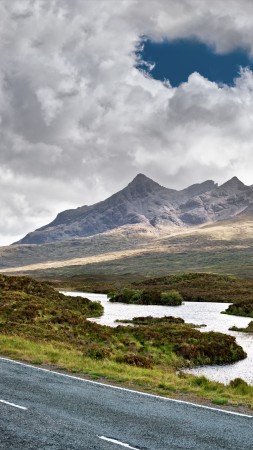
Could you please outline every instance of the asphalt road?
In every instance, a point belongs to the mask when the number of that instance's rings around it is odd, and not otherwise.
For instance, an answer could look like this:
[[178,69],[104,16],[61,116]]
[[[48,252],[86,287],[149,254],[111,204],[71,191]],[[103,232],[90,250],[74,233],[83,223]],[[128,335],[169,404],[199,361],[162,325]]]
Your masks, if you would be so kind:
[[183,449],[206,450],[253,450],[253,418],[233,413],[227,413],[218,409],[204,408],[185,403],[102,384],[64,375],[0,358],[0,449],[9,450],[45,450],[118,450],[126,448],[130,449],[165,450]]

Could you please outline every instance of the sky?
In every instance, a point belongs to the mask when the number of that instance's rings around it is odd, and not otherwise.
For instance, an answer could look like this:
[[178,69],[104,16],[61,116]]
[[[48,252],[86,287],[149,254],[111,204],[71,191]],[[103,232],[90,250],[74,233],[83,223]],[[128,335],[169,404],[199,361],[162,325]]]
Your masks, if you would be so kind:
[[181,189],[191,184],[210,179],[221,183],[236,175],[246,184],[252,185],[253,139],[253,4],[251,0],[204,1],[194,0],[60,0],[0,0],[0,206],[1,210],[0,233],[0,245],[7,245],[51,220],[62,210],[100,201],[126,186],[140,171],[166,187]]
[[181,84],[188,81],[189,76],[194,72],[198,72],[203,77],[220,85],[235,86],[235,80],[240,74],[241,68],[247,68],[253,71],[253,61],[248,53],[245,49],[236,48],[222,54],[216,53],[215,49],[208,45],[195,39],[185,39],[165,40],[157,42],[150,40],[147,37],[142,39],[143,44],[137,53],[141,61],[136,65],[139,69],[144,71],[150,76],[161,81],[168,81],[172,87],[177,87]]

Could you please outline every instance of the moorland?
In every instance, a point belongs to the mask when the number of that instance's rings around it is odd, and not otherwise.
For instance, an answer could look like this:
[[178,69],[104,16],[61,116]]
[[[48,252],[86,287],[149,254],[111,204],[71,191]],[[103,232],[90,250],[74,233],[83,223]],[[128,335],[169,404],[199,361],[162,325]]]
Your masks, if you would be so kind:
[[68,297],[56,291],[53,285],[47,282],[37,281],[27,277],[13,277],[0,275],[0,354],[40,364],[52,364],[58,368],[65,369],[95,378],[103,378],[112,382],[118,382],[167,395],[188,395],[208,399],[217,404],[239,403],[253,407],[252,399],[253,388],[242,380],[232,382],[227,386],[208,380],[204,377],[195,377],[181,372],[182,368],[200,364],[221,364],[236,361],[246,356],[241,347],[237,345],[233,337],[213,332],[201,332],[193,326],[172,317],[159,320],[138,318],[129,326],[120,326],[113,328],[99,325],[88,320],[89,317],[96,317],[102,314],[101,304],[79,297]]

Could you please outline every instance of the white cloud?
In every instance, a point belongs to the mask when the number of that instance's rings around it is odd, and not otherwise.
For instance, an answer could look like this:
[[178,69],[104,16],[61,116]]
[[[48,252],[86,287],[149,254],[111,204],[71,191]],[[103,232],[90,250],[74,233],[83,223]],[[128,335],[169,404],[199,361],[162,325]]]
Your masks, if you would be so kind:
[[50,88],[44,87],[46,88],[40,88],[37,92],[37,96],[39,101],[41,105],[41,108],[44,114],[43,114],[45,122],[47,126],[51,125],[54,120],[60,113],[62,106],[62,102],[57,96],[56,92],[54,91]]
[[178,2],[171,0],[23,0],[1,0],[0,46],[1,57],[0,74],[0,206],[2,213],[0,228],[0,244],[18,237],[48,221],[59,211],[65,208],[94,203],[121,188],[140,171],[168,186],[182,188],[189,184],[211,178],[221,182],[235,174],[248,184],[252,184],[251,166],[253,161],[253,74],[248,70],[242,71],[234,87],[219,86],[194,73],[187,82],[176,89],[147,77],[135,68],[135,48],[143,34],[157,40],[185,37],[195,37],[211,45],[220,53],[241,46],[253,54],[252,2],[248,0],[223,2],[217,1],[185,0]]

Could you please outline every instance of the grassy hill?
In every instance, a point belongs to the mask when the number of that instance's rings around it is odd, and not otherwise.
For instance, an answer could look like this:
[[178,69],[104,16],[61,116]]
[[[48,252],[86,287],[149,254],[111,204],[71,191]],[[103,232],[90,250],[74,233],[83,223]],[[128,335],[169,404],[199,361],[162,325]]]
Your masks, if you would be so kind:
[[135,274],[152,277],[170,273],[195,272],[210,272],[236,275],[242,277],[253,278],[253,258],[252,254],[253,236],[253,219],[244,217],[232,220],[190,229],[174,228],[169,234],[164,232],[151,232],[150,228],[131,226],[133,227],[122,227],[114,231],[91,237],[52,244],[13,246],[0,248],[0,271],[14,273],[29,273],[40,276],[44,273],[46,277],[65,277],[77,275],[92,274],[109,275],[113,274],[120,275]]

